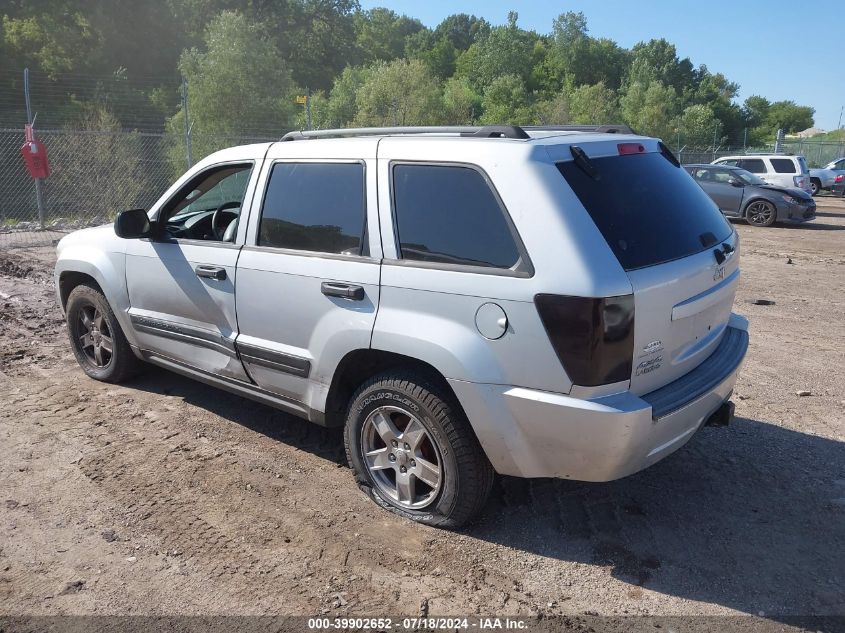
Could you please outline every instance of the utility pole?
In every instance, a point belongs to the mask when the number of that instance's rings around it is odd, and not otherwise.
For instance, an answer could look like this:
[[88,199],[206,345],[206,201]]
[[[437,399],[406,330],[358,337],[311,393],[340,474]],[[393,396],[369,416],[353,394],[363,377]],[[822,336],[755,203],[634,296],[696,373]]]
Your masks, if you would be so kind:
[[182,104],[182,109],[184,117],[184,138],[186,150],[186,155],[187,167],[189,170],[192,166],[192,141],[191,136],[192,126],[189,121],[188,98],[188,86],[186,78],[182,76],[182,88],[181,92]]
[[[43,200],[42,179],[36,177],[35,182],[36,199],[40,228],[45,229],[46,213]],[[29,69],[25,67],[24,74],[24,86],[27,124],[31,126],[34,125],[34,119],[32,113],[30,92]]]
[[837,126],[837,130],[842,128],[842,122],[843,110],[845,110],[845,105],[842,105],[840,109],[839,121]]

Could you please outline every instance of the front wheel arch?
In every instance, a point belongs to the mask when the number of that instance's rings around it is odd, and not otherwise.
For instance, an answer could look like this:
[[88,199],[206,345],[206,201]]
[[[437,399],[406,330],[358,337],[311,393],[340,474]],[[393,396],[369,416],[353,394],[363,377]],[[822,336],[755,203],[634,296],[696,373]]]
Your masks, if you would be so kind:
[[71,292],[79,285],[87,285],[94,288],[104,294],[101,287],[95,278],[85,273],[74,271],[65,271],[60,274],[59,281],[59,289],[61,305],[63,312],[67,306],[67,302]]

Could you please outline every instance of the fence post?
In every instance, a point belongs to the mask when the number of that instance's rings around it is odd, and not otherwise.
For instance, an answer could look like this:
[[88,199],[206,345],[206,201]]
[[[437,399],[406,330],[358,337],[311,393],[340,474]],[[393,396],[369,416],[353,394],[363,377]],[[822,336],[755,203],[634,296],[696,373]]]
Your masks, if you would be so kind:
[[192,127],[189,120],[188,99],[188,86],[186,78],[182,76],[182,108],[184,117],[184,138],[186,153],[187,168],[190,169],[192,166],[192,142],[191,135]]
[[[35,183],[36,201],[38,213],[39,224],[41,229],[45,229],[46,213],[44,206],[42,185],[41,178],[36,178]],[[24,86],[27,122],[30,126],[34,124],[34,120],[32,115],[30,91],[29,76],[29,68],[24,68]]]

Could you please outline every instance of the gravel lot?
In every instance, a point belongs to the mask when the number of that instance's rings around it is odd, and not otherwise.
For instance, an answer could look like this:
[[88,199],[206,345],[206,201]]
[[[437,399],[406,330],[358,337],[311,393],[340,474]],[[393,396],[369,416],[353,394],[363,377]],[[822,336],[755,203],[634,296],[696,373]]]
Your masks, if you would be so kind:
[[[127,385],[111,386],[87,379],[74,363],[51,282],[53,249],[6,249],[0,253],[0,614],[204,614],[394,615],[445,614],[692,615],[753,614],[759,624],[783,623],[786,615],[845,615],[845,203],[821,197],[818,220],[806,226],[754,229],[740,223],[743,277],[735,309],[751,320],[752,345],[735,393],[737,420],[729,429],[705,428],[685,448],[643,473],[608,484],[502,478],[482,519],[458,534],[411,524],[378,509],[357,490],[343,459],[340,433],[317,428],[269,408],[153,368]],[[758,298],[774,300],[774,306],[751,305]]]

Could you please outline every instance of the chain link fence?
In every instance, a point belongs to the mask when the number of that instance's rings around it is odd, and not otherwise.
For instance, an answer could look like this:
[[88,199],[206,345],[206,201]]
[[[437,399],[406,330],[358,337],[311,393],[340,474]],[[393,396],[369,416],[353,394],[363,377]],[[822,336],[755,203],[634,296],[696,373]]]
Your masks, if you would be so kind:
[[[70,231],[111,222],[118,211],[133,208],[150,208],[188,166],[182,138],[160,133],[74,130],[37,130],[37,136],[47,148],[52,174],[42,181],[42,207],[39,211],[34,181],[26,171],[20,152],[25,137],[22,129],[0,128],[0,249],[21,246],[50,245]],[[204,154],[228,146],[272,140],[279,138],[213,138],[200,139],[199,147],[205,148]],[[203,158],[195,152],[194,161]]]

